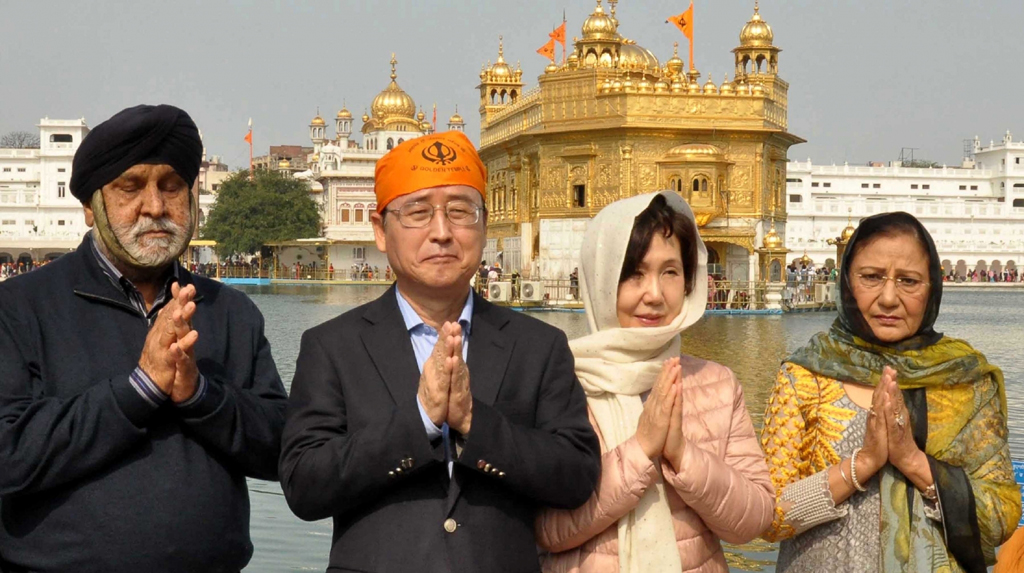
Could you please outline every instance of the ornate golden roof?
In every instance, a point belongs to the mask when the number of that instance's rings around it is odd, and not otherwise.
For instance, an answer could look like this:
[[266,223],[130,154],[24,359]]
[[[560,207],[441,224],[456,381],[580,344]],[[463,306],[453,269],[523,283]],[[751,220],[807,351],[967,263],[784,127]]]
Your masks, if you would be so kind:
[[703,143],[688,143],[671,148],[662,159],[667,160],[677,160],[681,159],[694,160],[721,160],[725,157],[720,149],[714,145]]
[[325,126],[325,120],[320,116],[318,111],[316,116],[311,120],[311,126]]
[[597,5],[594,11],[584,22],[582,28],[583,39],[588,40],[615,40],[618,36],[617,29],[617,25],[614,19],[605,13],[601,4],[601,0],[597,0]]
[[286,159],[283,159],[278,162],[278,168],[281,169],[290,169],[291,165],[290,161]]
[[740,42],[742,47],[763,47],[772,46],[773,40],[773,33],[770,26],[761,18],[757,1],[755,0],[755,10],[752,19],[745,25],[740,34]]
[[448,124],[460,125],[465,123],[461,115],[459,114],[456,106],[454,114],[450,118]]
[[480,76],[481,82],[492,83],[516,83],[520,82],[522,75],[522,71],[518,65],[514,71],[504,58],[503,49],[503,36],[499,36],[499,49],[498,58],[492,66],[489,61],[481,71]]
[[647,70],[653,73],[657,72],[661,67],[657,57],[649,50],[638,45],[632,40],[624,40],[619,49],[619,55],[618,66],[620,69],[637,70]]
[[708,79],[703,88],[703,93],[708,94],[714,94],[718,92],[718,88],[711,79],[711,75],[709,73]]
[[770,229],[763,239],[763,248],[771,250],[774,250],[782,248],[783,242],[781,238],[777,233],[773,221]]
[[416,113],[416,106],[414,100],[403,90],[399,87],[396,81],[397,77],[396,70],[397,61],[394,54],[392,54],[391,63],[391,83],[374,98],[371,108],[373,118],[380,120],[397,117],[413,119]]
[[336,116],[336,119],[351,119],[352,115],[350,111],[343,104],[343,109],[339,110]]

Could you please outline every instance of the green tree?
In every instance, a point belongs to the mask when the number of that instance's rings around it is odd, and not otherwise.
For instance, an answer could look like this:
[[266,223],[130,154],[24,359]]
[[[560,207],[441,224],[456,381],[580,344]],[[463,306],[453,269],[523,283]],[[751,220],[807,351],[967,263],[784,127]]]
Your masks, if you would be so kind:
[[308,183],[277,172],[267,171],[257,171],[251,180],[248,171],[239,171],[222,183],[215,203],[207,217],[201,233],[202,238],[215,240],[217,244],[216,251],[220,257],[259,252],[264,243],[318,237],[321,231],[321,220],[317,203],[310,197]]

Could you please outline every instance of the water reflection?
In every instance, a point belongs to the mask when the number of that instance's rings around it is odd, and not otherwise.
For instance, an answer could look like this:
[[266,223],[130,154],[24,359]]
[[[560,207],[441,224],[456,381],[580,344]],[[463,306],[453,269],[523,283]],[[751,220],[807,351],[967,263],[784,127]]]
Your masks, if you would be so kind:
[[[755,427],[760,427],[764,409],[780,361],[807,341],[814,333],[827,329],[834,317],[833,312],[774,316],[707,316],[683,334],[682,351],[729,366],[741,382]],[[1024,364],[1019,359],[1024,311],[1024,291],[954,291],[946,293],[937,330],[969,341],[1004,371],[1007,380],[1012,453],[1016,459],[1024,459],[1024,393],[1020,392]],[[386,287],[374,286],[275,285],[239,288],[250,296],[266,317],[266,333],[285,386],[290,386],[302,333],[307,329],[378,297]],[[324,571],[331,543],[331,523],[327,520],[305,524],[290,513],[278,484],[250,480],[252,509],[251,530],[256,551],[246,572]],[[727,556],[732,571],[773,571],[774,547],[760,540],[729,550]],[[586,320],[582,313],[543,312],[532,315],[565,331],[570,339],[587,334]]]

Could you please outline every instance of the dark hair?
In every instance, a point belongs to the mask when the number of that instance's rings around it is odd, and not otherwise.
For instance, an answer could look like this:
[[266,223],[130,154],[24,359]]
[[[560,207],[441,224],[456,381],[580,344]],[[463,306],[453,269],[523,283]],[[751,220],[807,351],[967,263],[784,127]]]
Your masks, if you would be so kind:
[[686,216],[672,209],[663,195],[657,195],[646,209],[636,216],[624,259],[619,279],[620,284],[635,274],[647,253],[655,233],[659,233],[666,239],[675,236],[680,243],[685,283],[685,295],[689,295],[693,290],[698,259],[697,241],[700,240],[692,223]]

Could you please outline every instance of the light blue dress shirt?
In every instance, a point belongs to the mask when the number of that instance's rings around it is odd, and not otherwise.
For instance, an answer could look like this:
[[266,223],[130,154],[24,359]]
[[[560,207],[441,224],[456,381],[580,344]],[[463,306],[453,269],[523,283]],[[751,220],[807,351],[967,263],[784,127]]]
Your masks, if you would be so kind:
[[[430,356],[439,338],[438,331],[424,322],[396,287],[396,296],[399,308],[408,331],[419,370],[422,375],[424,365]],[[429,439],[434,440],[439,437],[443,437],[446,456],[450,476],[452,472],[451,450],[448,436],[450,431],[446,422],[440,428],[436,426],[426,413],[422,404],[417,397],[417,404],[425,430]],[[463,361],[467,360],[474,302],[472,293],[468,293],[467,299],[458,320],[462,328],[463,337],[462,346],[462,353]]]

